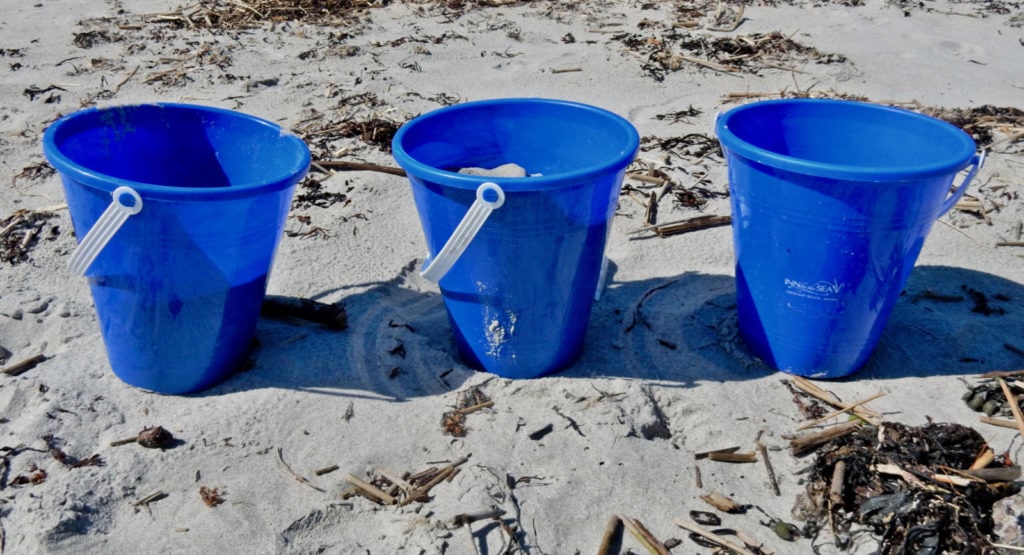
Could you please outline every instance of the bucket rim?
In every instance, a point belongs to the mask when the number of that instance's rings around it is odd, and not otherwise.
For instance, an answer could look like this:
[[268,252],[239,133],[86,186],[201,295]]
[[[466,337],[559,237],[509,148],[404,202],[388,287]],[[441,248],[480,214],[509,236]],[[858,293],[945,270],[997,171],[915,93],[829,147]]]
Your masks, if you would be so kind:
[[[392,153],[398,165],[404,169],[409,177],[459,189],[474,190],[484,182],[495,182],[506,192],[527,192],[558,189],[575,186],[583,182],[592,181],[599,176],[613,175],[623,170],[631,164],[639,150],[640,137],[636,127],[625,118],[609,110],[577,101],[538,97],[510,97],[472,101],[456,104],[421,114],[405,122],[396,133],[392,141]],[[411,128],[438,117],[448,117],[454,112],[477,109],[493,105],[518,105],[556,106],[588,112],[606,119],[620,128],[626,141],[625,146],[617,155],[610,158],[608,162],[573,171],[525,177],[474,176],[440,169],[421,162],[409,154],[403,146],[403,141]]]
[[[850,181],[873,182],[888,182],[907,181],[940,176],[953,175],[967,167],[978,150],[977,144],[967,133],[952,124],[934,117],[897,107],[854,100],[793,98],[755,101],[732,109],[716,117],[715,130],[719,140],[724,149],[749,160],[779,169],[810,176]],[[729,127],[730,119],[747,111],[760,109],[776,105],[823,106],[840,106],[844,109],[884,112],[902,118],[912,118],[932,126],[939,133],[947,133],[959,143],[955,148],[955,155],[951,155],[948,161],[914,165],[893,165],[878,167],[810,161],[776,152],[756,146],[734,134]]]
[[[187,103],[161,102],[142,102],[87,108],[62,116],[47,127],[43,137],[43,150],[47,159],[62,175],[88,187],[111,193],[120,186],[134,188],[144,199],[183,200],[223,200],[249,197],[285,189],[294,185],[310,168],[311,156],[308,146],[298,136],[273,122],[247,113],[211,106]],[[296,163],[278,174],[270,175],[258,182],[243,182],[224,187],[184,187],[158,184],[115,177],[96,171],[74,161],[63,153],[58,144],[60,133],[76,123],[105,112],[138,110],[156,108],[194,112],[203,112],[250,122],[277,132],[283,140],[297,150],[299,155]]]

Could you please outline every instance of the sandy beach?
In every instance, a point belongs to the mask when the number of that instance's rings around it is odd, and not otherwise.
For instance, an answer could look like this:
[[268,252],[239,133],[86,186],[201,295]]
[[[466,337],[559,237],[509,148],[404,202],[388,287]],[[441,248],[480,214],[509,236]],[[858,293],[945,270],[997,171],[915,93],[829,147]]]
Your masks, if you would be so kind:
[[[984,374],[1024,369],[1024,208],[1023,13],[1018,3],[883,0],[753,2],[283,1],[45,0],[5,3],[0,30],[0,369],[0,553],[417,553],[432,554],[715,553],[679,524],[711,512],[721,524],[700,524],[748,553],[903,553],[881,521],[864,525],[874,507],[807,508],[817,494],[818,451],[794,454],[792,438],[846,423],[846,412],[799,431],[801,425],[862,399],[861,416],[891,430],[945,422],[973,428],[994,453],[993,467],[1015,468],[1023,445],[1009,408],[992,409],[1011,428],[984,423],[962,396],[982,385],[1002,399],[999,385]],[[42,155],[42,135],[52,122],[79,109],[148,102],[192,103],[236,110],[277,123],[307,142],[314,165],[296,190],[266,291],[271,296],[311,300],[345,309],[348,326],[340,330],[297,318],[260,318],[248,368],[200,394],[163,396],[126,385],[111,372],[87,281],[66,269],[76,242],[59,176]],[[733,240],[728,224],[675,234],[644,222],[652,192],[658,199],[655,225],[731,214],[726,164],[714,133],[715,115],[747,102],[786,97],[842,98],[896,106],[942,118],[966,130],[989,157],[962,201],[935,224],[869,363],[847,379],[813,382],[832,402],[807,395],[802,383],[754,358],[738,336]],[[390,139],[404,121],[451,104],[504,97],[543,97],[587,103],[623,116],[640,132],[640,151],[627,172],[607,243],[607,286],[592,310],[582,357],[560,373],[513,381],[473,370],[460,359],[437,285],[418,274],[428,250],[407,179],[384,171],[352,169],[352,163],[395,168]],[[984,530],[970,546],[1024,546],[1024,505],[1012,476],[953,487],[903,470],[900,492],[945,487],[948,500],[967,491],[995,491],[990,513],[971,516]],[[118,442],[158,425],[175,438],[158,449]],[[952,533],[914,545],[910,553],[948,552]],[[706,501],[708,494],[727,496],[744,509],[729,514]],[[358,480],[385,490],[394,504],[359,489]],[[970,528],[944,521],[919,523],[931,531]],[[609,521],[628,525],[604,544]],[[1007,387],[1024,394],[1024,384],[1008,375]],[[650,532],[645,545],[633,523]]]

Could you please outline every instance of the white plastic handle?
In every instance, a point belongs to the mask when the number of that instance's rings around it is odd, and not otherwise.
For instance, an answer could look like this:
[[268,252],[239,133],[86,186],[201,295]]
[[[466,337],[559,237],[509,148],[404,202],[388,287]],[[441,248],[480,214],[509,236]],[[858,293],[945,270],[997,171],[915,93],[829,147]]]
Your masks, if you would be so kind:
[[975,154],[971,161],[971,168],[953,194],[945,200],[940,209],[939,216],[943,215],[951,209],[959,201],[978,172],[983,166],[987,155],[987,151],[983,151],[979,154]]
[[[460,257],[484,224],[492,211],[501,207],[505,200],[505,193],[496,183],[488,182],[480,185],[476,192],[476,199],[437,256],[430,260],[421,272],[421,276],[436,283],[442,279]],[[486,200],[487,193],[491,193],[497,197],[493,200]]]
[[[84,276],[89,267],[128,218],[140,212],[143,206],[142,199],[135,190],[129,187],[122,186],[113,191],[111,203],[84,237],[70,258],[69,267],[74,274]],[[130,205],[124,203],[125,196],[133,201]]]

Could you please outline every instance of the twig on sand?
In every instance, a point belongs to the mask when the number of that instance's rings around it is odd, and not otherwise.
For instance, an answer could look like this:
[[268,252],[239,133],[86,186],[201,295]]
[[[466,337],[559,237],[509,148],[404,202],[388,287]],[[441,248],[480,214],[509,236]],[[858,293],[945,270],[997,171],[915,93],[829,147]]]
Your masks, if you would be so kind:
[[17,376],[30,370],[47,359],[47,357],[43,354],[39,354],[0,370],[0,373],[10,376]]
[[803,391],[837,408],[843,409],[850,408],[854,414],[870,424],[877,426],[880,422],[881,414],[875,411],[866,408],[862,406],[852,407],[839,401],[835,395],[822,389],[809,380],[799,376],[792,376],[791,379],[793,384]]
[[661,224],[647,225],[629,233],[636,234],[650,231],[661,237],[663,237],[728,225],[731,223],[731,216],[724,216],[708,215],[682,220],[674,221]]
[[674,523],[678,526],[696,534],[713,543],[740,555],[756,555],[752,551],[732,543],[718,535],[704,529],[692,522],[681,518],[675,518]]
[[669,549],[665,548],[663,543],[656,539],[650,531],[638,520],[619,514],[618,518],[626,529],[646,548],[651,555],[670,555]]
[[596,555],[611,555],[612,544],[616,541],[616,538],[621,537],[622,521],[618,515],[614,515],[609,519]]
[[362,493],[387,505],[392,505],[396,503],[396,499],[392,496],[372,485],[358,478],[351,474],[346,474],[345,480],[354,486]]
[[881,392],[867,398],[854,402],[813,421],[807,422],[798,427],[796,431],[801,431],[808,428],[816,426],[844,413],[850,412],[854,409],[871,401],[886,395],[888,393]]
[[285,469],[298,481],[318,491],[326,493],[326,490],[320,488],[304,477],[295,472],[285,461],[283,457],[283,449],[279,447],[277,450],[278,459]]
[[768,456],[767,448],[759,439],[755,445],[757,450],[764,465],[770,485],[774,494],[777,496],[781,495],[776,476]]
[[404,169],[400,168],[359,162],[336,160],[316,160],[315,164],[326,168],[344,171],[372,171],[390,174],[405,177],[406,173]]
[[849,421],[821,431],[797,437],[790,441],[790,446],[794,456],[800,456],[829,441],[846,435],[854,431],[862,425],[857,421]]
[[1023,438],[1024,436],[1024,416],[1019,406],[1016,398],[1005,381],[1002,377],[997,377],[996,380],[999,384],[1005,396],[1015,420],[1018,430]]

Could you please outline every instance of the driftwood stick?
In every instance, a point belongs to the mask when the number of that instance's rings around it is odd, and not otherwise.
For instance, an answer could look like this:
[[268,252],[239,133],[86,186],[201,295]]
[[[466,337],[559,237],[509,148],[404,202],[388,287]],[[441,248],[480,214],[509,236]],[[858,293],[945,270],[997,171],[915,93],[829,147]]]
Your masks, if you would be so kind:
[[780,491],[774,471],[768,456],[767,448],[762,442],[758,441],[756,444],[756,448],[765,467],[770,486],[771,486],[773,493],[777,496],[781,495]]
[[984,416],[980,418],[980,421],[987,424],[1005,428],[1016,429],[1017,427],[1016,422],[1008,420]]
[[395,167],[350,161],[334,160],[316,160],[317,164],[324,167],[344,171],[373,171],[405,177],[406,173],[404,169]]
[[671,555],[667,548],[650,533],[639,521],[620,514],[618,517],[624,526],[648,551],[652,555]]
[[460,409],[456,409],[456,411],[465,415],[487,408],[491,407],[495,404],[493,400],[489,400],[481,403]]
[[1019,406],[1016,398],[1002,377],[997,377],[996,380],[999,384],[1006,398],[1012,412],[1019,432],[1024,438],[1024,417]]
[[728,225],[731,223],[731,216],[702,216],[700,217],[654,225],[645,226],[631,233],[639,233],[647,231],[651,231],[662,237]]
[[465,513],[456,515],[452,520],[452,525],[457,527],[462,526],[481,520],[485,520],[498,518],[504,515],[506,511],[502,509],[495,508],[490,510],[477,513]]
[[348,482],[372,498],[374,498],[387,505],[392,505],[396,503],[396,499],[378,488],[358,478],[351,474],[347,474],[345,478],[347,482]]
[[609,520],[607,524],[600,544],[596,555],[612,555],[612,544],[620,534],[622,526],[622,521],[618,515],[613,515]]
[[694,457],[696,461],[697,460],[708,458],[713,454],[734,453],[740,449],[739,445],[725,448],[695,453]]
[[843,494],[845,479],[846,463],[843,459],[835,463],[833,470],[830,488],[829,498],[832,503],[836,505],[843,505]]
[[696,534],[713,543],[741,555],[756,555],[752,551],[732,543],[718,535],[703,529],[693,522],[680,518],[675,518],[674,523],[678,526]]
[[821,431],[797,437],[790,441],[790,446],[794,456],[800,456],[827,442],[851,433],[861,426],[860,422],[854,421],[849,421]]
[[299,482],[325,494],[327,491],[319,487],[314,484],[306,478],[300,475],[293,470],[283,458],[283,449],[279,447],[277,451],[279,461],[288,472]]
[[10,376],[17,376],[30,370],[47,359],[47,357],[43,354],[39,354],[0,370],[4,374]]
[[340,466],[336,465],[332,465],[317,470],[313,473],[318,476],[322,476],[338,470]]
[[[1009,371],[996,371],[983,374],[979,376],[982,379],[987,379],[999,377],[1016,377],[1024,375],[1024,368],[1019,370]],[[1014,349],[1008,349],[1012,351]]]
[[739,453],[713,452],[707,455],[708,460],[720,462],[741,463],[751,463],[756,462],[757,458],[753,452]]

